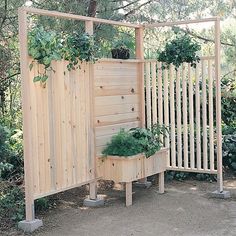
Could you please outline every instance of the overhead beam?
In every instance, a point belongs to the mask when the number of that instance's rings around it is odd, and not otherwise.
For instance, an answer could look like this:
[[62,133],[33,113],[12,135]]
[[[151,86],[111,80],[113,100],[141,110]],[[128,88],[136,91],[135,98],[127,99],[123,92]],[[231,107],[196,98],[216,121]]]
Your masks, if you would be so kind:
[[193,24],[198,23],[215,22],[217,19],[217,17],[213,17],[211,18],[200,19],[194,20],[179,21],[171,22],[165,22],[159,23],[145,24],[143,25],[145,29],[146,28],[155,28],[169,26],[169,27],[174,26],[180,25]]
[[142,25],[129,23],[116,21],[98,18],[78,15],[67,13],[60,12],[56,11],[52,11],[41,9],[34,8],[30,7],[20,7],[21,11],[26,11],[24,12],[34,14],[41,15],[55,17],[67,19],[71,19],[85,21],[91,21],[95,23],[99,23],[108,24],[114,25],[127,27],[134,28],[138,28],[143,27]]

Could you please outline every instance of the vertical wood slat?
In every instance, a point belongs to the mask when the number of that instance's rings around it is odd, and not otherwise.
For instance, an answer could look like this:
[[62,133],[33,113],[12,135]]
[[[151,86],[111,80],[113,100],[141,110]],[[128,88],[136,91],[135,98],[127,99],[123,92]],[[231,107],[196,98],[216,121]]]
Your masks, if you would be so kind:
[[[164,121],[165,127],[169,129],[169,101],[168,84],[168,71],[166,68],[164,71]],[[169,136],[169,131],[166,135],[164,145],[165,143],[165,147],[169,147],[169,141],[170,143]],[[170,166],[170,156],[168,156],[167,162],[167,166]]]
[[200,115],[200,93],[199,84],[200,70],[199,66],[200,67],[199,63],[197,63],[195,74],[195,82],[196,100],[196,106],[195,110],[196,116],[196,145],[197,163],[197,169],[200,170],[202,166],[201,159],[201,132]]
[[177,121],[177,153],[178,167],[181,168],[182,166],[182,133],[181,116],[182,111],[181,104],[181,92],[180,69],[178,69],[176,73],[176,103]]
[[156,81],[157,81],[156,74],[156,62],[152,62],[151,65],[152,82],[152,123],[155,124],[157,123],[157,93],[156,86],[157,88]]
[[217,19],[215,22],[215,68],[216,88],[216,126],[217,146],[217,173],[218,191],[221,192],[223,191],[223,181],[222,162],[222,137],[221,116],[221,77],[220,79],[221,71],[220,65],[221,59],[221,50],[220,33],[221,35],[220,28],[220,17],[217,17]]
[[183,95],[182,93],[183,101],[183,140],[184,158],[184,168],[188,169],[186,168],[190,167],[188,165],[188,130],[187,113],[187,91],[186,70],[187,64],[185,64],[183,65],[182,76],[182,87]]
[[171,165],[172,167],[176,167],[176,149],[175,132],[176,128],[175,123],[175,97],[174,80],[174,68],[172,64],[170,67],[169,75],[170,73],[170,110],[171,130]]
[[208,168],[208,163],[207,146],[207,112],[206,108],[207,102],[206,83],[206,62],[204,59],[202,62],[202,123],[203,141],[203,166],[204,170],[207,170]]
[[147,113],[146,111],[147,117],[147,127],[150,128],[151,126],[151,99],[150,82],[150,64],[148,61],[146,64],[146,109]]
[[190,64],[188,65],[188,69],[189,87],[189,119],[190,137],[190,165],[191,169],[194,169],[195,167],[194,147],[194,113],[193,96],[193,86],[192,69]]
[[[162,85],[162,63],[160,62],[158,62],[158,121],[159,125],[163,125],[163,102]],[[163,135],[160,136],[161,141],[163,141]]]
[[208,60],[208,84],[209,90],[208,88],[209,98],[209,140],[210,158],[210,170],[214,170],[214,132],[213,121],[214,123],[213,114],[213,86],[212,69],[212,61],[210,60]]

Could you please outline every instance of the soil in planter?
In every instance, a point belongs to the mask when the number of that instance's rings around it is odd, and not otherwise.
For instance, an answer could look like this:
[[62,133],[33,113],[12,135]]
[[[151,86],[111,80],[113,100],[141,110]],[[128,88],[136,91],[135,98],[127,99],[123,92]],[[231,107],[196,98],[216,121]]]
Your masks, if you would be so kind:
[[117,59],[129,59],[130,57],[130,53],[129,49],[121,47],[121,48],[116,49],[112,49],[111,51],[112,55],[112,58]]

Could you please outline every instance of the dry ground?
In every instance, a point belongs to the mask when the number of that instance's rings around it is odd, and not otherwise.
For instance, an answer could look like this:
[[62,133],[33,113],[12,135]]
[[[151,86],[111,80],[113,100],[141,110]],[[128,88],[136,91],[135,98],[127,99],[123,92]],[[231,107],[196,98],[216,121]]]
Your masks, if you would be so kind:
[[[166,184],[166,193],[162,195],[158,193],[157,185],[147,189],[133,189],[133,206],[127,208],[124,204],[125,200],[123,191],[118,190],[101,188],[100,193],[104,194],[106,198],[106,203],[104,207],[93,209],[85,208],[81,206],[84,195],[86,189],[76,189],[60,195],[60,203],[57,208],[52,210],[39,217],[43,218],[44,227],[33,234],[35,236],[129,236],[152,236],[156,235],[165,236],[232,236],[236,236],[236,180],[225,181],[226,186],[231,189],[233,197],[228,200],[211,199],[207,193],[216,189],[216,183],[193,181],[178,182],[176,181]],[[5,235],[24,235],[20,232],[12,231]]]

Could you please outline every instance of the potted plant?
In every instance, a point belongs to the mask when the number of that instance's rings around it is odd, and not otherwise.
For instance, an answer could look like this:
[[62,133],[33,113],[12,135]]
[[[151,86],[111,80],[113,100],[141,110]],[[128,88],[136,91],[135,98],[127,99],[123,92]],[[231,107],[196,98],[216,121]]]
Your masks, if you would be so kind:
[[113,44],[113,46],[111,50],[112,56],[112,58],[117,59],[129,59],[132,51],[134,47],[134,44],[132,39],[128,37],[124,37],[120,39],[117,39]]
[[163,192],[164,183],[163,178],[168,156],[168,148],[163,148],[162,146],[161,135],[165,136],[167,130],[164,126],[154,125],[151,129],[139,128],[133,128],[128,131],[122,130],[111,139],[102,153],[103,155],[98,162],[98,173],[104,180],[112,180],[116,182],[126,183],[126,205],[128,206],[132,204],[132,182],[158,173],[161,174],[160,188],[160,192]]

